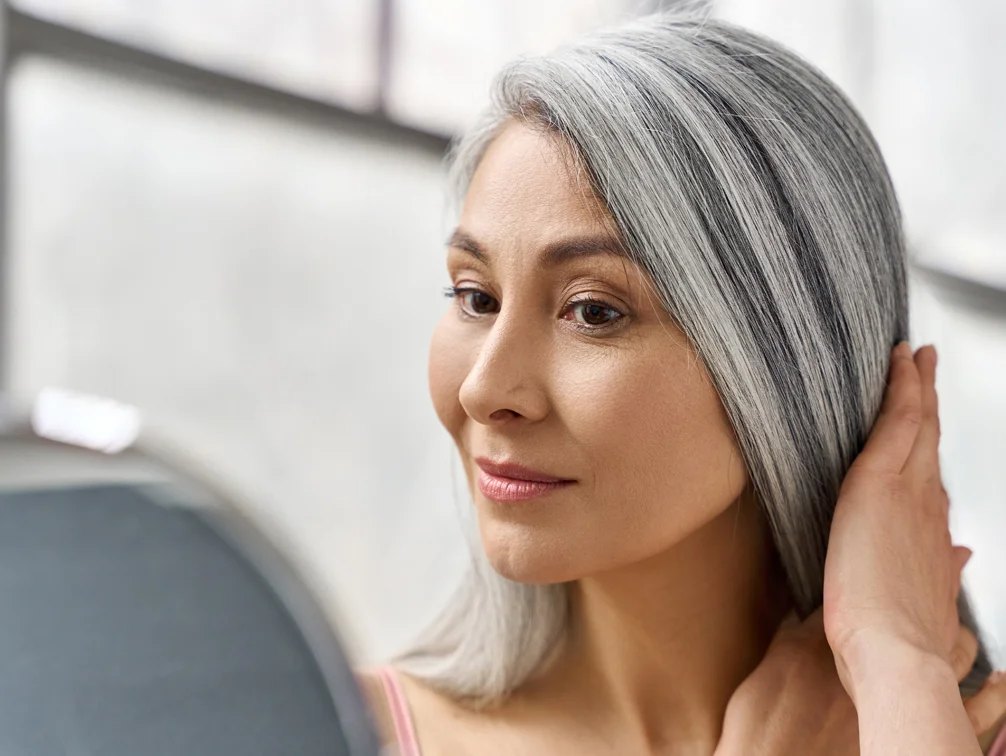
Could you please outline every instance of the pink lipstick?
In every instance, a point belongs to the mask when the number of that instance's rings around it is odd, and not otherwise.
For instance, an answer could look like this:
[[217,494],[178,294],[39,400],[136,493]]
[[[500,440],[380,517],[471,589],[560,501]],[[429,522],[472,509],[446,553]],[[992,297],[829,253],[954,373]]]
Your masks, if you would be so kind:
[[489,499],[499,502],[518,502],[528,500],[542,496],[569,485],[576,481],[556,477],[513,463],[493,462],[485,458],[476,458],[476,462],[480,469],[478,480],[479,490]]

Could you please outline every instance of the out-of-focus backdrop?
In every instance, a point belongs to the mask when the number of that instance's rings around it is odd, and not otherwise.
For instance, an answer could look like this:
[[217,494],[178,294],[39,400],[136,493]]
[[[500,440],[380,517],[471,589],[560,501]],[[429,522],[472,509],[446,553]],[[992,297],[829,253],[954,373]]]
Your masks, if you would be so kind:
[[[440,163],[447,143],[483,106],[493,72],[514,55],[542,51],[587,30],[675,3],[630,0],[119,0],[11,0],[0,11],[4,96],[0,151],[6,176],[2,267],[3,387],[24,394],[52,385],[101,394],[140,406],[156,425],[255,502],[257,515],[297,545],[298,557],[316,573],[360,660],[378,660],[401,647],[445,601],[467,558],[456,509],[466,506],[449,439],[435,419],[426,389],[427,338],[444,308],[443,240],[448,229]],[[988,0],[716,0],[709,12],[770,34],[815,62],[848,92],[876,132],[900,191],[915,260],[912,294],[914,341],[939,346],[945,472],[957,538],[977,551],[966,573],[1000,664],[1006,663],[1006,180],[1006,86],[1006,3]]]

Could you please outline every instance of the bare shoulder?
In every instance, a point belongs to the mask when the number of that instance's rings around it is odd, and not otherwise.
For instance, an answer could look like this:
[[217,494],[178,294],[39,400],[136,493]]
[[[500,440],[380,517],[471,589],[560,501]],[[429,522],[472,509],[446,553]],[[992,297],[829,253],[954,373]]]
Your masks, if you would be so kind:
[[[547,708],[512,699],[505,705],[488,709],[476,709],[397,669],[395,675],[400,684],[423,756],[453,756],[478,753],[482,756],[508,756],[516,752],[524,754],[553,754],[557,752],[555,728],[550,724],[552,718]],[[357,670],[357,676],[374,712],[375,721],[384,746],[396,743],[394,719],[381,677],[377,670]],[[577,722],[576,729],[581,729],[581,723]]]
[[376,669],[355,669],[355,676],[373,716],[374,723],[383,747],[396,743],[396,739],[393,719],[388,699],[384,690],[384,685]]
[[[443,754],[473,753],[472,747],[480,742],[479,729],[483,723],[480,716],[462,703],[407,674],[398,672],[403,687],[424,756],[439,756]],[[486,743],[482,739],[483,753]]]
[[[474,712],[399,670],[395,670],[395,676],[400,684],[405,697],[405,702],[424,756],[435,756],[470,752],[462,745],[471,742],[479,721]],[[356,669],[355,674],[373,714],[375,724],[383,746],[397,744],[394,718],[382,678],[377,669]]]
[[[526,688],[510,696],[501,704],[486,708],[477,708],[434,689],[423,682],[405,674],[399,673],[413,716],[423,756],[456,756],[460,754],[478,754],[482,756],[510,756],[516,752],[526,756],[553,755],[562,751],[559,744],[569,740],[569,733],[557,726],[554,708],[530,696]],[[577,733],[583,730],[583,724],[577,716],[574,726]],[[585,752],[586,748],[576,748],[568,752]],[[555,696],[547,696],[548,704],[554,703]]]

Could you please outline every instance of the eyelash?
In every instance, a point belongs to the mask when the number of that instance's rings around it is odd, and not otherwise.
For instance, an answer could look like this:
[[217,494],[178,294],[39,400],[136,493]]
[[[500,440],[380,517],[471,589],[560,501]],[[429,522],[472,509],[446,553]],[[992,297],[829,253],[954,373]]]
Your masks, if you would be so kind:
[[[600,325],[591,325],[573,321],[575,327],[585,331],[596,332],[609,329],[620,325],[626,316],[623,312],[607,303],[596,299],[582,299],[572,301],[569,306],[573,307],[579,305],[593,305],[617,314],[616,318],[608,323]],[[462,303],[463,296],[470,293],[487,294],[480,289],[473,287],[463,287],[449,286],[444,288],[444,294],[447,298],[455,300],[464,316],[470,318],[475,318],[492,313],[471,313],[466,310]]]

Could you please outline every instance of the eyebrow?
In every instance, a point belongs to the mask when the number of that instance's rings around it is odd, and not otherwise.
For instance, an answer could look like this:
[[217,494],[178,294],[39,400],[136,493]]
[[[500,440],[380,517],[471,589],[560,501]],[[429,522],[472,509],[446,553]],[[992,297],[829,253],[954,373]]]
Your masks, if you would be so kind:
[[[604,254],[620,257],[627,257],[625,250],[618,240],[608,235],[602,234],[570,237],[551,242],[542,249],[540,263],[542,267],[554,267],[573,259],[591,255]],[[487,263],[489,256],[470,234],[459,228],[452,233],[447,242],[448,246],[468,253],[481,262]]]

